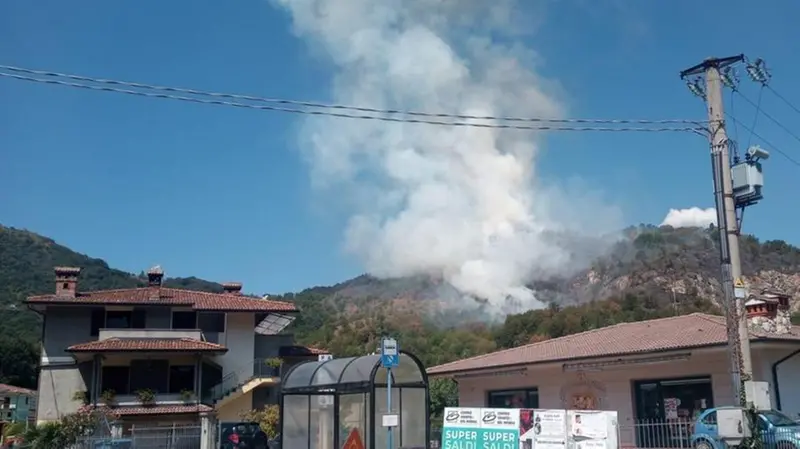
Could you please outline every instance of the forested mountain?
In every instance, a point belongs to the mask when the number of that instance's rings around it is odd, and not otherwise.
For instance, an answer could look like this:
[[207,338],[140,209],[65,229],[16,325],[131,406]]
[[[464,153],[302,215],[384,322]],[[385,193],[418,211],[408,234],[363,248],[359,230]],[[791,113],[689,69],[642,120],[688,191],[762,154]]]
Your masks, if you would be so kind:
[[[291,328],[300,342],[329,348],[336,356],[360,354],[376,350],[381,335],[390,334],[398,338],[403,348],[418,354],[428,366],[493,350],[564,335],[626,321],[640,320],[699,311],[717,313],[716,297],[719,291],[717,253],[714,230],[640,226],[627,229],[606,255],[598,258],[592,267],[567,277],[538,280],[531,286],[550,303],[549,307],[508,316],[501,322],[491,322],[479,301],[455,303],[442,300],[441,295],[448,287],[439,280],[424,277],[383,280],[364,275],[334,286],[310,288],[301,292],[271,296],[296,303],[303,312]],[[145,284],[143,273],[132,274],[110,268],[105,261],[80,254],[32,232],[0,226],[0,335],[0,381],[35,388],[36,342],[40,334],[38,317],[21,304],[27,295],[50,293],[53,289],[53,267],[59,265],[82,267],[80,290],[133,287]],[[757,239],[747,236],[742,239],[742,255],[745,272],[752,283],[767,283],[796,295],[800,289],[800,250],[781,241],[759,243]],[[164,281],[170,286],[208,291],[222,291],[219,284],[195,278],[174,278]]]

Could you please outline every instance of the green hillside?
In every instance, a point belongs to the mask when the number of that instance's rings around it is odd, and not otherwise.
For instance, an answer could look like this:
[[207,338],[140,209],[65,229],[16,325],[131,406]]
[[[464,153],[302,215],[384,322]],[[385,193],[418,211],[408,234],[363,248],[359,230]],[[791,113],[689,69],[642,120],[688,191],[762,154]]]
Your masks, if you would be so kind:
[[[628,230],[629,235],[591,268],[577,273],[571,278],[544,280],[535,284],[538,291],[547,292],[551,300],[550,307],[508,316],[503,322],[490,322],[478,303],[457,308],[436,298],[442,281],[422,277],[388,280],[361,276],[334,286],[310,288],[301,292],[272,297],[295,302],[303,311],[291,329],[300,343],[329,348],[337,357],[375,351],[382,335],[395,335],[403,348],[414,352],[429,366],[494,350],[574,333],[622,322],[641,320],[699,311],[717,313],[715,288],[716,276],[714,233],[707,230],[675,230],[671,228],[638,227]],[[143,273],[133,274],[110,268],[106,262],[73,251],[47,238],[31,232],[0,226],[0,367],[0,381],[27,387],[36,386],[37,341],[40,335],[39,318],[22,305],[25,296],[53,292],[53,267],[59,265],[82,267],[80,286],[82,290],[121,288],[145,285]],[[800,250],[783,242],[760,243],[749,236],[742,243],[747,272],[752,278],[783,284],[778,287],[790,290],[800,287],[792,283],[800,269]],[[207,291],[222,291],[219,284],[195,278],[175,278],[164,281],[170,286]],[[435,409],[453,399],[453,385],[437,381],[433,399]]]

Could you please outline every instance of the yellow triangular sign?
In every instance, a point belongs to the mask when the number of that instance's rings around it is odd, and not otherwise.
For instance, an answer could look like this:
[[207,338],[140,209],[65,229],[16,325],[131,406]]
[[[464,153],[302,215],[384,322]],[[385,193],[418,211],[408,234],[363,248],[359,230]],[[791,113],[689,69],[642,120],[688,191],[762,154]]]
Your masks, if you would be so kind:
[[737,278],[734,282],[734,287],[737,288],[745,288],[744,282],[743,282],[741,278]]

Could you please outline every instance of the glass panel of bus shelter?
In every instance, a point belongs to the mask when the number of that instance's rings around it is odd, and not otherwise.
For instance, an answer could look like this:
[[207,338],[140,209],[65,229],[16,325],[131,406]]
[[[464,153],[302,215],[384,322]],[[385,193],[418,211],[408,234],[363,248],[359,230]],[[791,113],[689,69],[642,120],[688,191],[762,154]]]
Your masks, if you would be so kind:
[[308,448],[309,424],[309,403],[310,397],[305,395],[285,395],[283,399],[283,417],[281,437],[283,447],[297,449],[301,449]]

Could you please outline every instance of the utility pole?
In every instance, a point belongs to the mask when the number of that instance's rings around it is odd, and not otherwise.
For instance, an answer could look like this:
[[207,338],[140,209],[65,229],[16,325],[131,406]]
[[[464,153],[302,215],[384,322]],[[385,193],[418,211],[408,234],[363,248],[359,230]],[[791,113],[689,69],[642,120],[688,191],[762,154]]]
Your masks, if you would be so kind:
[[734,293],[734,282],[741,282],[741,265],[739,247],[739,229],[733,192],[729,141],[726,133],[721,70],[734,64],[744,61],[744,55],[722,58],[710,58],[695,66],[681,72],[681,78],[685,79],[690,76],[703,74],[705,78],[705,93],[697,84],[689,86],[693,93],[700,95],[706,98],[710,134],[712,167],[719,236],[720,240],[721,282],[723,290],[731,374],[735,401],[744,405],[745,399],[742,391],[744,382],[752,379],[752,366],[749,336],[743,297]]

